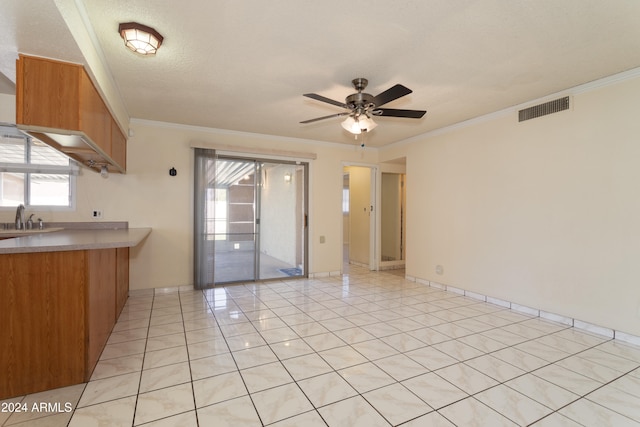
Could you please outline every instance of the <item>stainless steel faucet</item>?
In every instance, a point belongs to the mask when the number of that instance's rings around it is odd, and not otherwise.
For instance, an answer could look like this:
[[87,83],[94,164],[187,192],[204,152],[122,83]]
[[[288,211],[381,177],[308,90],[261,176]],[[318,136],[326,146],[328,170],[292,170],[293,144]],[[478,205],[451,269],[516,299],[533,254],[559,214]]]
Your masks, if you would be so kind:
[[16,230],[20,230],[25,228],[25,206],[21,203],[17,208],[15,220],[15,226]]

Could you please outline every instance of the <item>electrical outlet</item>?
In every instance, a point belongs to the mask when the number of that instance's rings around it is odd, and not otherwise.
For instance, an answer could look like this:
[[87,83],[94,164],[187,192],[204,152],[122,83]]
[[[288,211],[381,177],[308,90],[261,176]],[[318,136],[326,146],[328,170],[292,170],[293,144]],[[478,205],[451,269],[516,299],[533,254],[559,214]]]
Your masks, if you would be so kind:
[[92,214],[91,215],[93,219],[101,219],[103,216],[103,212],[100,210],[92,210]]
[[436,274],[441,275],[443,274],[443,266],[441,265],[436,265],[436,266],[435,270]]

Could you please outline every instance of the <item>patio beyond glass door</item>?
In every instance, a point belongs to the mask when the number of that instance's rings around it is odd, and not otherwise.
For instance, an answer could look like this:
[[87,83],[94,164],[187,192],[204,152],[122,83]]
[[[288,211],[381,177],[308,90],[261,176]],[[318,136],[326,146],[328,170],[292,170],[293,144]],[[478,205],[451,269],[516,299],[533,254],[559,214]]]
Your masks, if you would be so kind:
[[[196,151],[196,209],[195,280],[197,289],[218,284],[306,276],[307,253],[306,200],[307,164],[249,159],[217,157],[209,150],[209,156],[198,157],[200,151]],[[199,183],[199,175],[205,175],[203,182]]]

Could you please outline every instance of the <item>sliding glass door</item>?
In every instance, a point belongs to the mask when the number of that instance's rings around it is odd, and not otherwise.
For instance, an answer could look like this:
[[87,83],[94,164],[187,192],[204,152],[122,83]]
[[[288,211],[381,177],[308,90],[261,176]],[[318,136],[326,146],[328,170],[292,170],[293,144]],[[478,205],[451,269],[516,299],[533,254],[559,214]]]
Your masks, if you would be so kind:
[[305,163],[216,156],[213,151],[196,149],[195,204],[195,282],[198,289],[218,284],[306,276],[307,252],[307,164]]

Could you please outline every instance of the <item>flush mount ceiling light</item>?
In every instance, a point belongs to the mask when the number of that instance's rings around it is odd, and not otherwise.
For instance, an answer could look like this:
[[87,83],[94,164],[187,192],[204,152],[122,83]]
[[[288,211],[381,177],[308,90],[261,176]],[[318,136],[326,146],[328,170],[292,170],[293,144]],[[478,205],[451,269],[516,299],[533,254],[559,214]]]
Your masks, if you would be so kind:
[[130,22],[128,23],[121,23],[119,26],[119,32],[125,43],[125,46],[134,52],[143,55],[154,55],[162,43],[163,37],[154,29],[135,22]]

